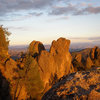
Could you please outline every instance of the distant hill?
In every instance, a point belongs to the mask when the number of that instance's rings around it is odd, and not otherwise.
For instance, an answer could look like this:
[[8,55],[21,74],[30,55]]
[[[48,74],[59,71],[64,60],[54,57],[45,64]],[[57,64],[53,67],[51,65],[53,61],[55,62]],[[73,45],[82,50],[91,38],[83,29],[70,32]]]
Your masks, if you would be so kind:
[[79,49],[92,48],[95,46],[96,46],[100,47],[100,43],[71,43],[70,48],[73,49]]

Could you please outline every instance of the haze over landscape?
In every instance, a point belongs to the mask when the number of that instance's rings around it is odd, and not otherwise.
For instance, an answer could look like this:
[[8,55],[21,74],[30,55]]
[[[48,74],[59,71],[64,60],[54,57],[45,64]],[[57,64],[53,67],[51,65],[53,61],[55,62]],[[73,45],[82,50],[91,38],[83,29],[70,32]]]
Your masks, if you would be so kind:
[[33,40],[37,40],[42,42],[45,44],[51,44],[51,41],[60,37],[65,37],[71,40],[72,43],[90,43],[99,44],[100,40],[100,27],[99,29],[100,23],[100,1],[98,0],[0,0],[0,24],[5,25],[3,26],[9,29],[9,30],[12,34],[10,37],[10,45],[27,45]]

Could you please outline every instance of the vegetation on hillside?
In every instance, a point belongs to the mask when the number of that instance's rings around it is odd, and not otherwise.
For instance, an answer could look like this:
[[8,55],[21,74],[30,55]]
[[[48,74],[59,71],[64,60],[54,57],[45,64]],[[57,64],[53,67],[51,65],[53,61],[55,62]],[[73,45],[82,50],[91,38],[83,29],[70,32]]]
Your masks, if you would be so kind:
[[0,61],[3,62],[7,59],[8,51],[9,39],[8,38],[11,33],[10,32],[9,33],[7,29],[2,27],[1,25],[0,28]]
[[2,27],[1,25],[0,28],[0,53],[2,49],[8,51],[9,40],[8,37],[11,33],[10,32],[9,33],[7,29]]
[[21,83],[25,85],[26,87],[27,92],[30,97],[32,100],[35,99],[40,98],[42,94],[41,94],[43,90],[43,82],[41,80],[39,71],[38,64],[36,61],[31,55],[27,54],[25,57],[24,62],[24,67],[23,68],[19,70],[19,74],[21,78]]

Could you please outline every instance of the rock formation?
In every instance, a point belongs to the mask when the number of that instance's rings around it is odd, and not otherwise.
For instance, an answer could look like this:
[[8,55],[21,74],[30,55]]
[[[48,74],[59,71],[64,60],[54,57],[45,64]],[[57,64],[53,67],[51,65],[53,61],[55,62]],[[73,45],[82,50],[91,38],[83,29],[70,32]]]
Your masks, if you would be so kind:
[[[70,40],[68,40],[64,38],[60,38],[56,41],[53,41],[49,52],[45,50],[45,49],[42,43],[37,41],[35,41],[31,42],[30,46],[29,47],[29,52],[22,58],[18,61],[18,64],[21,72],[19,73],[25,73],[26,78],[25,76],[24,78],[21,74],[21,77],[23,77],[22,80],[26,80],[29,81],[24,84],[28,83],[27,84],[26,89],[27,87],[28,86],[32,86],[30,85],[34,83],[35,80],[38,83],[31,88],[37,87],[39,90],[40,86],[44,88],[40,89],[41,91],[38,95],[39,97],[39,94],[44,93],[60,78],[64,75],[66,75],[73,72],[74,71],[73,67],[71,63],[72,58],[70,52],[69,54],[69,50]],[[33,69],[33,74],[37,72],[36,76],[35,74],[32,76],[28,76],[28,73],[32,72]],[[28,79],[31,79],[29,78],[34,79],[33,82],[33,83]],[[32,93],[34,92],[31,92],[31,98],[33,98],[32,95],[33,97]],[[29,92],[33,90],[31,89],[30,89]],[[37,89],[36,92],[38,92]]]
[[51,89],[46,93],[45,94],[42,99],[43,100],[99,100],[100,98],[100,69],[98,68],[99,69],[89,71],[77,72],[73,73],[63,77],[54,85],[53,85]]
[[82,55],[81,54],[77,54],[75,57],[75,59],[77,62],[81,62],[82,59]]
[[45,48],[41,42],[37,41],[32,41],[29,46],[29,52],[31,55],[35,57],[39,55],[42,50],[45,50]]
[[[12,100],[29,100],[38,99],[40,100],[44,93],[53,86],[54,91],[55,92],[49,92],[51,93],[50,98],[52,99],[51,95],[55,95],[53,97],[58,100],[64,98],[83,98],[87,98],[87,92],[89,96],[92,95],[95,97],[95,92],[97,97],[99,97],[99,93],[98,92],[99,90],[98,85],[94,80],[95,78],[98,83],[98,78],[100,74],[99,70],[97,71],[84,72],[80,72],[74,73],[73,72],[75,71],[90,70],[90,69],[95,67],[95,66],[99,68],[100,64],[100,48],[96,47],[92,49],[86,49],[82,51],[72,53],[72,57],[69,51],[70,40],[68,40],[64,38],[60,38],[57,40],[52,42],[51,46],[50,51],[46,51],[42,43],[38,41],[32,41],[29,46],[28,51],[27,53],[21,54],[21,58],[20,58],[15,61],[7,54],[5,54],[5,57],[1,56],[0,57],[0,76],[1,74],[0,85],[4,83],[4,89],[10,88],[8,89],[10,90],[6,92],[10,95],[5,99],[9,100],[10,96]],[[3,96],[1,93],[0,97],[2,97],[0,99],[4,97],[4,93]],[[48,98],[46,94],[43,98]],[[5,84],[5,82],[7,81],[10,84]],[[54,88],[58,88],[56,89],[60,91],[59,92],[54,89]],[[3,78],[5,81],[2,80],[2,76]],[[3,89],[3,87],[1,86],[0,88]],[[96,88],[94,85],[97,85]],[[73,74],[69,74],[71,73],[73,73]],[[96,73],[96,75],[93,74]],[[55,87],[58,86],[60,87]],[[57,93],[56,95],[54,94]],[[93,84],[93,88],[92,87]]]
[[64,38],[60,38],[56,41],[53,41],[51,46],[50,51],[51,55],[54,57],[55,65],[57,65],[56,71],[57,73],[58,78],[62,77],[62,76],[70,73],[73,72],[73,65],[72,67],[71,62],[72,58],[70,52],[69,53],[70,40],[68,40]]
[[95,46],[94,48],[88,48],[78,52],[73,52],[72,54],[73,60],[72,61],[75,71],[82,70],[80,71],[85,70],[89,70],[94,67],[99,67],[100,65],[100,48],[99,48]]
[[[24,93],[26,93],[26,90],[23,88],[21,88],[25,86],[23,85],[22,87],[21,84],[19,82],[19,77],[18,70],[19,70],[17,66],[17,63],[13,60],[10,58],[9,57],[5,63],[5,65],[0,64],[0,70],[3,76],[9,83],[9,89],[10,87],[9,93],[12,98],[12,100],[17,99],[15,98],[20,98],[17,100],[20,100],[25,99],[27,95]],[[23,92],[25,95],[23,97]]]
[[50,52],[46,51],[42,51],[38,58],[38,62],[40,70],[40,74],[43,81],[44,81],[45,85],[48,84],[49,84],[50,80],[51,82],[51,78],[52,76],[52,81],[54,81],[55,77],[58,79],[62,77],[64,75],[66,75],[74,71],[73,67],[71,63],[72,58],[71,57],[70,52],[69,54],[69,49],[70,41],[64,38],[60,38],[56,41],[53,41],[50,49]]

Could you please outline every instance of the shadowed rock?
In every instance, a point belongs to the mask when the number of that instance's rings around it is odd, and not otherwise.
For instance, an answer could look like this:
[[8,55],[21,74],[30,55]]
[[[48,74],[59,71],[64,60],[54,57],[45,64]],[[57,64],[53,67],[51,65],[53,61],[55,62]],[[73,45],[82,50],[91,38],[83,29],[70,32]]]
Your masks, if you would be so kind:
[[37,41],[32,41],[29,46],[29,52],[31,55],[35,57],[39,55],[43,49],[44,51],[45,49],[45,48],[41,42]]
[[0,100],[12,100],[12,98],[10,94],[10,88],[9,83],[4,76],[3,76],[1,72],[0,73]]
[[75,69],[75,71],[82,70],[80,71],[85,70],[90,70],[91,68],[98,67],[100,66],[100,48],[95,46],[94,48],[88,48],[81,51],[75,52],[72,53],[73,60],[72,61],[73,65]]
[[99,100],[100,98],[100,90],[99,92],[100,88],[100,70],[90,70],[92,71],[84,72],[78,72],[70,74],[67,76],[62,77],[55,85],[53,85],[51,89],[46,93],[45,94],[42,99],[43,100]]

